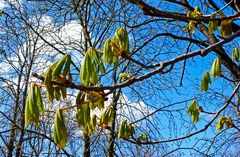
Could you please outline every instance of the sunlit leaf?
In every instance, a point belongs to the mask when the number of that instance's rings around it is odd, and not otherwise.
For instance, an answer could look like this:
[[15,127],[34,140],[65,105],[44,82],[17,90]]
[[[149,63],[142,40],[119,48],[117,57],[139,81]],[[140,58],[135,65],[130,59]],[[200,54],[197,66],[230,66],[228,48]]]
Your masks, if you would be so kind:
[[202,78],[201,85],[201,91],[207,91],[208,89],[209,83],[211,83],[211,79],[209,73],[207,72],[205,72]]
[[216,58],[213,63],[211,68],[210,73],[214,78],[215,80],[216,78],[216,76],[221,76],[222,72],[221,65],[219,58]]
[[220,34],[223,36],[227,36],[231,35],[233,31],[232,26],[232,21],[230,18],[229,20],[225,20],[221,22],[220,29]]
[[53,131],[54,137],[54,141],[60,148],[64,148],[66,145],[68,136],[67,131],[66,125],[65,124],[64,117],[62,111],[63,110],[58,109],[56,112],[55,116],[54,125],[54,133]]
[[[214,33],[217,29],[218,25],[218,21],[214,20],[215,21],[209,21],[208,26],[208,34],[210,34],[210,35]],[[216,18],[215,14],[214,14],[210,16],[212,17],[210,18]]]
[[190,116],[191,114],[192,122],[198,122],[199,120],[199,112],[196,100],[192,100],[187,111],[187,112]]

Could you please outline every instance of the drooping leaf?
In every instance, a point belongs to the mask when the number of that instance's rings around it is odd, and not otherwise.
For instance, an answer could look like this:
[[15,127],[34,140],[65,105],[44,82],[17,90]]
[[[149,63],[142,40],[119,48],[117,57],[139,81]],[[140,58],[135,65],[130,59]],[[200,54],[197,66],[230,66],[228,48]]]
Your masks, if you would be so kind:
[[197,5],[194,9],[193,13],[192,14],[193,17],[198,18],[196,17],[201,17],[202,16],[202,12],[198,6]]
[[62,58],[57,61],[58,62],[56,66],[53,68],[52,75],[53,79],[57,78],[61,73],[65,62],[66,60],[66,56],[68,55],[64,55]]
[[111,105],[107,107],[102,114],[100,118],[100,122],[103,126],[104,127],[108,125],[112,120],[113,116],[113,109]]
[[233,52],[232,53],[232,61],[236,61],[239,62],[240,60],[240,48],[234,48]]
[[125,120],[121,122],[118,133],[118,138],[127,138],[128,130],[127,125],[127,121]]
[[68,99],[67,98],[67,89],[65,87],[61,87],[60,90],[61,95],[64,100]]
[[219,58],[216,58],[213,63],[211,68],[210,73],[214,78],[215,80],[216,78],[216,76],[221,76],[222,72],[221,65]]
[[125,55],[129,55],[129,41],[128,34],[125,28],[118,28],[115,34],[115,35],[119,41],[121,50],[123,50],[122,54],[123,52]]
[[111,65],[113,61],[113,51],[111,45],[111,39],[108,38],[105,42],[103,54],[103,57],[104,63],[108,63],[107,62]]
[[80,126],[84,126],[88,123],[90,122],[90,108],[88,103],[86,103],[82,104],[79,108],[78,106],[76,117],[77,117],[78,125]]
[[85,99],[85,93],[83,91],[79,91],[76,97],[76,102],[75,100],[76,106],[77,104],[79,108],[83,103]]
[[226,117],[226,126],[229,128],[234,126],[234,124],[231,118],[230,117]]
[[198,106],[196,100],[192,100],[187,111],[187,113],[191,116],[192,120],[192,122],[198,122],[199,120],[199,113]]
[[[214,20],[215,21],[209,21],[208,26],[208,34],[210,35],[214,33],[217,29],[218,25],[218,21]],[[214,14],[210,16],[212,17],[210,18],[216,18],[215,14]]]
[[66,62],[64,66],[62,76],[63,74],[63,78],[66,78],[66,76],[69,72],[70,74],[71,57],[71,55],[66,55]]
[[224,124],[226,120],[227,119],[223,116],[221,116],[218,121],[217,123],[216,130],[217,131],[222,130],[224,126]]
[[44,107],[41,94],[40,89],[36,84],[35,91],[36,89],[37,99],[37,104],[40,111],[40,112],[44,114],[45,110],[44,112]]
[[195,22],[194,21],[190,21],[187,26],[187,28],[191,34],[195,34],[194,33]]
[[60,93],[61,87],[56,86],[55,88],[54,86],[54,94],[57,101],[59,101],[61,97],[61,91]]
[[119,129],[118,134],[118,138],[128,139],[131,134],[132,136],[135,132],[135,131],[132,125],[131,124],[127,124],[127,121],[125,120],[123,121],[122,121],[120,126]]
[[231,35],[233,31],[232,26],[232,21],[230,18],[229,20],[225,20],[221,22],[220,29],[220,34],[223,36],[227,36]]
[[201,91],[207,91],[208,89],[209,83],[211,83],[211,79],[209,73],[207,72],[205,72],[202,78],[201,85]]
[[64,117],[62,111],[63,110],[58,109],[56,112],[55,116],[54,125],[54,141],[60,148],[64,148],[66,145],[68,136],[67,131],[66,125],[65,124]]
[[25,119],[26,127],[28,127],[28,125],[32,122],[34,122],[37,127],[38,127],[39,123],[39,119],[40,113],[38,102],[38,95],[37,91],[36,87],[37,88],[35,84],[32,84],[28,93],[28,96],[26,101],[25,114]]

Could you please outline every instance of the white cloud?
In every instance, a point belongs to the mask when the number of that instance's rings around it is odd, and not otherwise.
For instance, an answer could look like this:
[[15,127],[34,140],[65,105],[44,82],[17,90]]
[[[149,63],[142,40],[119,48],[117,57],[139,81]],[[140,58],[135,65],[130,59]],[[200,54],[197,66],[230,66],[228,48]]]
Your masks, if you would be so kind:
[[9,7],[9,4],[13,5],[18,8],[22,7],[21,6],[22,1],[20,0],[0,0],[0,8],[1,10],[7,7]]

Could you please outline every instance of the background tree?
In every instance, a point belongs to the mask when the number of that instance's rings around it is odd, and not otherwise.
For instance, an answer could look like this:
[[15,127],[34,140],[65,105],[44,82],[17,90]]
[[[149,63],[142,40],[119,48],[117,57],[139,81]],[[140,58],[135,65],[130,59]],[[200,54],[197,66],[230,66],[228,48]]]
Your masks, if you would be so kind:
[[[1,18],[2,59],[1,64],[3,68],[1,76],[1,127],[1,145],[2,155],[7,156],[31,155],[36,156],[42,155],[63,154],[67,156],[113,156],[122,156],[126,155],[137,156],[160,156],[183,155],[207,156],[220,155],[235,155],[239,153],[237,149],[239,136],[239,42],[236,38],[240,35],[238,23],[239,13],[237,1],[220,1],[216,3],[211,1],[172,1],[168,0],[159,2],[151,1],[137,1],[133,0],[125,1],[113,0],[107,1],[74,0],[70,1],[36,1],[6,1]],[[26,130],[24,119],[25,104],[30,85],[35,83],[43,85],[46,69],[66,54],[70,54],[72,59],[70,71],[74,85],[68,82],[59,85],[67,89],[67,100],[54,101],[52,107],[47,100],[45,87],[40,88],[45,108],[45,115],[41,115],[38,129],[32,124]],[[106,73],[99,72],[98,82],[104,86],[96,87],[91,83],[86,86],[82,85],[84,80],[79,80],[80,71],[87,51],[91,47],[95,48],[103,59],[102,51],[107,38],[112,38],[119,27],[125,28],[128,33],[130,49],[130,54],[120,53],[116,65],[104,64]],[[107,126],[103,126],[99,121],[95,132],[90,136],[83,132],[83,126],[79,130],[75,115],[77,108],[70,106],[75,106],[75,98],[79,90],[85,92],[104,91],[108,99],[105,103],[105,109],[109,104],[112,109],[112,120]],[[58,108],[65,110],[63,115],[68,131],[68,141],[66,147],[62,149],[53,141],[53,123],[55,114]],[[121,124],[125,120],[134,127],[135,132],[132,136],[117,138]],[[100,118],[104,110],[91,111],[91,115],[94,113]],[[33,72],[34,77],[30,77]]]

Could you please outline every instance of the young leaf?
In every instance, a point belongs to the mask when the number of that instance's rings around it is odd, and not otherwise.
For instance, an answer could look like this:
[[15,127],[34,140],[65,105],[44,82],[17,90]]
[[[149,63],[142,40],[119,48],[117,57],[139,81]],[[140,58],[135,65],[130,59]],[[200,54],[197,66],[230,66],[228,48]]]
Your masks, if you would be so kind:
[[113,110],[112,106],[108,106],[102,114],[100,118],[100,123],[104,125],[102,126],[106,126],[112,121],[113,115]]
[[194,33],[195,22],[194,21],[190,21],[188,25],[187,24],[187,28],[191,34],[195,34]]
[[234,49],[232,53],[232,61],[234,61],[234,60],[238,62],[240,61],[240,48],[234,48]]
[[63,78],[66,78],[66,76],[70,71],[71,59],[71,55],[66,55],[66,59],[67,57],[66,61],[63,71],[62,76],[63,74]]
[[66,146],[68,134],[67,136],[67,129],[65,124],[64,117],[62,111],[63,110],[58,109],[56,112],[55,116],[54,125],[54,141],[60,148],[64,148]]
[[[209,21],[208,26],[208,34],[210,35],[214,33],[217,29],[218,25],[218,21],[214,20],[216,21]],[[216,18],[215,14],[214,14],[210,16],[212,17],[210,18]]]
[[82,104],[79,108],[78,106],[76,117],[77,117],[78,125],[80,126],[84,126],[88,123],[90,122],[90,108],[88,103],[86,103]]
[[222,72],[221,65],[219,58],[216,58],[213,63],[211,68],[210,73],[214,78],[215,80],[216,78],[216,76],[221,76]]
[[27,129],[28,126],[32,121],[31,115],[29,107],[30,103],[29,105],[30,101],[29,96],[26,101],[25,111],[24,115],[25,113],[25,125]]
[[35,90],[36,90],[37,98],[37,104],[39,109],[41,113],[42,113],[46,112],[44,111],[44,107],[41,94],[40,92],[40,88],[36,85]]
[[221,22],[220,29],[220,34],[223,36],[227,36],[231,35],[233,31],[232,26],[232,21],[230,18],[229,20],[225,20]]
[[40,114],[39,107],[37,102],[38,100],[37,96],[38,96],[36,88],[35,90],[36,86],[35,83],[34,85],[33,83],[30,88],[30,91],[29,91],[26,103],[25,112],[25,117],[26,127],[28,127],[28,125],[32,122],[34,122],[37,127],[38,127],[39,122],[39,118]]
[[199,110],[198,109],[196,100],[192,100],[192,102],[191,102],[187,111],[187,112],[190,116],[191,114],[192,122],[198,122],[199,118]]
[[234,124],[231,118],[230,117],[226,117],[226,126],[229,128],[234,126]]
[[111,65],[113,61],[113,51],[111,45],[111,39],[108,38],[105,42],[103,54],[103,57],[104,63],[108,63],[107,62]]
[[224,126],[224,124],[226,120],[227,119],[223,116],[221,116],[218,121],[217,123],[216,130],[217,131],[222,130]]
[[121,122],[118,133],[118,138],[126,138],[127,134],[128,131],[126,127],[127,127],[127,121],[125,120]]
[[194,12],[192,13],[193,17],[198,18],[196,17],[201,17],[202,15],[202,13],[199,7],[197,5],[194,9]]
[[92,65],[88,65],[91,64],[91,61],[89,56],[86,52],[83,63],[81,67],[80,74],[80,79],[82,83],[82,84],[87,85],[88,85],[88,84],[90,80],[90,75],[91,71],[89,71],[91,66]]
[[68,55],[64,55],[62,58],[57,61],[58,63],[57,64],[53,69],[52,75],[53,79],[58,78],[56,77],[60,75],[63,68],[64,64],[66,60],[66,56]]
[[61,92],[60,91],[61,87],[56,86],[55,88],[54,86],[54,94],[57,101],[59,101],[61,97]]
[[208,89],[209,83],[211,83],[211,79],[209,73],[207,72],[205,72],[202,78],[201,85],[201,91],[207,91]]
[[125,50],[123,52],[125,55],[129,55],[129,41],[128,34],[126,30],[127,29],[122,28],[118,28],[115,35],[119,40],[121,49]]
[[83,91],[79,91],[76,97],[76,102],[75,100],[76,106],[77,104],[79,108],[80,107],[84,101],[85,99],[85,93]]
[[67,89],[63,87],[61,87],[60,90],[61,94],[63,99],[66,100],[67,98]]

